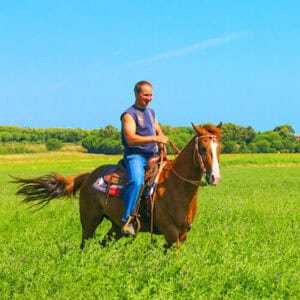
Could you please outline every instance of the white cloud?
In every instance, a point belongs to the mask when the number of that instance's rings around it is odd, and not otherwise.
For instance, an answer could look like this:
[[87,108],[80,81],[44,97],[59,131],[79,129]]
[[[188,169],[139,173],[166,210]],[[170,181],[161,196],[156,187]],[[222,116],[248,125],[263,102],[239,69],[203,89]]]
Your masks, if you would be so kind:
[[249,35],[249,32],[242,32],[240,33],[233,33],[223,36],[203,41],[175,50],[170,51],[163,53],[157,54],[150,57],[138,60],[130,63],[131,64],[136,64],[147,63],[175,57],[184,56],[196,51],[199,50],[208,48],[227,43],[243,38]]

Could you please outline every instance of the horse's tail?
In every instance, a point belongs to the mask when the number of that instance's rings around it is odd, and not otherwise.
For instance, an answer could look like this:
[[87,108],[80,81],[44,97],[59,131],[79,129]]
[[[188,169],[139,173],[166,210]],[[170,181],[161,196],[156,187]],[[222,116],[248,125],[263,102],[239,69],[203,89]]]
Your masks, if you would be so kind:
[[32,205],[37,207],[39,209],[47,205],[53,199],[69,196],[75,195],[80,188],[89,173],[85,173],[74,176],[67,176],[65,177],[59,174],[55,173],[50,173],[49,175],[33,178],[28,179],[13,177],[11,177],[15,180],[11,181],[20,185],[15,195],[20,195],[25,196],[22,202],[26,203],[31,202],[36,203]]

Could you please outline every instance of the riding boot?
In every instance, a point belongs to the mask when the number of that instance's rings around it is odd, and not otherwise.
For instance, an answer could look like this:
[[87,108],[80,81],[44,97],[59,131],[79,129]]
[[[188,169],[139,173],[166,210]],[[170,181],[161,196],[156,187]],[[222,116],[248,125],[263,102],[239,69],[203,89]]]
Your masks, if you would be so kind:
[[123,226],[121,230],[123,234],[128,235],[134,236],[136,235],[135,230],[131,221],[132,221],[132,218],[131,215]]

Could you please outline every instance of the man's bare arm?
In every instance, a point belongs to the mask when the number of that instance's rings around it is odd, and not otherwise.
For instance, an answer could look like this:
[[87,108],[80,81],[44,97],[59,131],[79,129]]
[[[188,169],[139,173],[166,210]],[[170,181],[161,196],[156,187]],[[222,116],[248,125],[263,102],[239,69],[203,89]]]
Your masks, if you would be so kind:
[[137,135],[136,132],[136,125],[134,120],[129,114],[125,113],[122,118],[122,122],[123,132],[126,140],[128,144],[132,146],[139,145],[144,145],[151,142],[162,143],[164,144],[167,143],[168,139],[162,132],[160,127],[158,123],[156,121],[155,123],[155,127],[157,135],[143,136]]

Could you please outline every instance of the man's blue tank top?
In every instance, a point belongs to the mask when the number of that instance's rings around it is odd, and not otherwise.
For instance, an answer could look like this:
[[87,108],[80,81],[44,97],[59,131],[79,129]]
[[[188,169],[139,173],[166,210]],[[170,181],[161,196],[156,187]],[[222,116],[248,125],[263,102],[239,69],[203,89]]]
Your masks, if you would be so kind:
[[[132,116],[136,124],[136,134],[143,136],[156,135],[155,126],[155,113],[152,109],[148,108],[142,109],[138,108],[134,105],[130,106],[121,116],[121,121],[123,116],[123,115],[127,113]],[[124,147],[124,156],[132,154],[139,154],[147,156],[152,156],[158,152],[157,143],[153,142],[140,146],[129,146],[126,140],[122,129],[121,134],[122,143]]]

